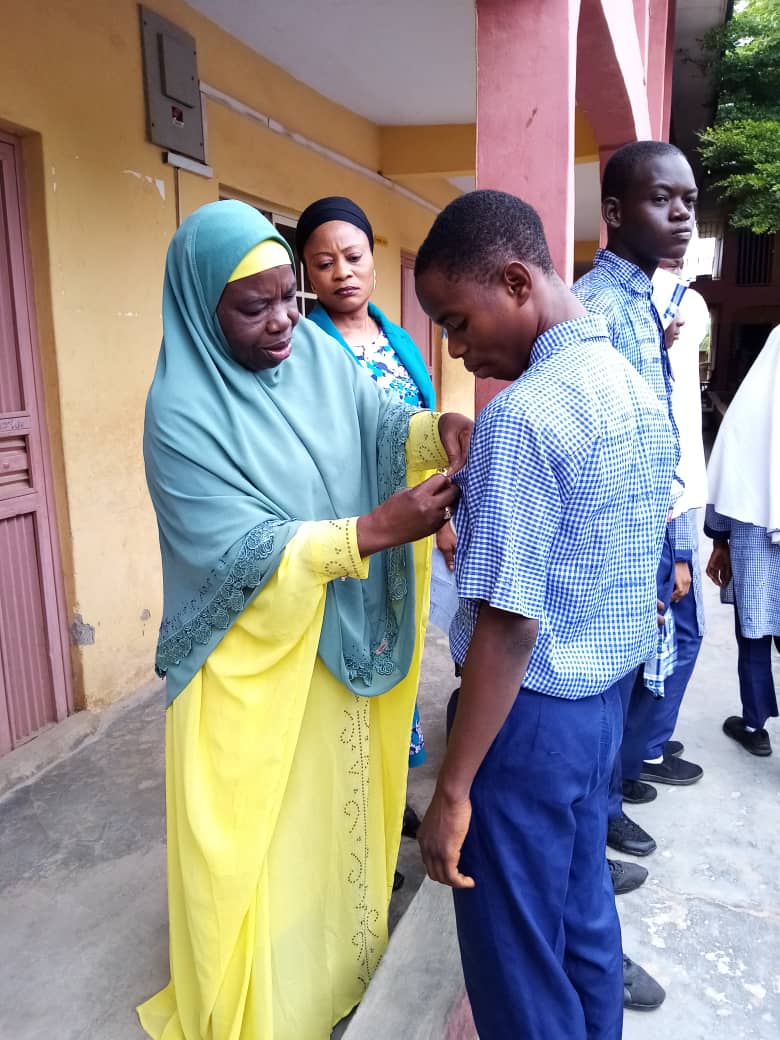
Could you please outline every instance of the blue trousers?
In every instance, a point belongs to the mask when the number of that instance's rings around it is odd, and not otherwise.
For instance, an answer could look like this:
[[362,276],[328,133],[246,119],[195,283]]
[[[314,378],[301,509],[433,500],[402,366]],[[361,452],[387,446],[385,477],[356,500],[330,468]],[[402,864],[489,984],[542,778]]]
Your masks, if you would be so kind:
[[735,625],[738,650],[738,671],[743,722],[756,729],[764,728],[768,718],[779,716],[771,665],[771,650],[773,638],[776,647],[780,652],[780,636],[766,636],[756,639],[745,638],[741,633],[737,611],[735,606]]
[[485,1040],[619,1040],[622,1034],[623,976],[620,926],[605,856],[608,784],[622,729],[620,694],[615,686],[603,694],[570,701],[522,689],[475,779],[471,792],[473,819],[460,858],[460,869],[475,878],[475,889],[454,891],[455,910],[464,975],[478,1033]]
[[689,593],[671,606],[674,618],[677,643],[677,662],[673,674],[664,681],[664,697],[657,700],[650,713],[647,742],[642,755],[643,761],[661,757],[665,743],[671,738],[674,731],[685,691],[693,673],[702,641],[698,628],[697,605],[692,584]]
[[[609,819],[617,818],[622,812],[622,779],[638,780],[650,732],[653,715],[659,703],[644,687],[643,665],[623,678],[618,686],[622,703],[624,727],[620,753],[616,758],[610,784],[609,797]],[[668,534],[666,534],[656,575],[657,596],[668,610],[674,585],[674,559]]]

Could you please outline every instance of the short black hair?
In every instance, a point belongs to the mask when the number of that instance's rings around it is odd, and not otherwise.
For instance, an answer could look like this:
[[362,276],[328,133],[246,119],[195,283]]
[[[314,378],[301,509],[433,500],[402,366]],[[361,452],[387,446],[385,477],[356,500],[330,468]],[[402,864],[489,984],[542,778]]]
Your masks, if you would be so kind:
[[530,262],[550,276],[555,273],[541,221],[533,207],[511,194],[494,190],[477,190],[465,194],[449,203],[437,217],[418,253],[415,264],[415,277],[420,276],[430,269],[438,270],[453,281],[465,275],[484,283],[497,276],[510,261],[517,260]]
[[620,200],[624,198],[642,165],[649,160],[665,156],[679,156],[685,159],[684,153],[674,145],[667,142],[651,140],[642,140],[627,144],[615,151],[606,164],[603,175],[601,195],[602,201],[610,196]]

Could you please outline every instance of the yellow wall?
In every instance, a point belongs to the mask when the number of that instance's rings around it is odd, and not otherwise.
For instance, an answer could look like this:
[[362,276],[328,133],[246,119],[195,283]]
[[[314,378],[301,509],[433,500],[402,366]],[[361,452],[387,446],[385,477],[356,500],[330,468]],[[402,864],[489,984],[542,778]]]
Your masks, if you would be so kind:
[[[0,125],[26,136],[24,150],[40,337],[70,621],[76,611],[97,630],[94,644],[75,651],[76,703],[94,706],[112,701],[149,679],[161,604],[158,546],[140,458],[143,404],[156,359],[161,331],[160,301],[165,249],[177,223],[177,207],[182,214],[218,196],[220,186],[297,211],[319,194],[351,194],[368,211],[378,236],[388,243],[377,247],[378,303],[395,319],[400,311],[400,249],[416,250],[434,215],[387,188],[316,155],[215,103],[207,102],[209,157],[216,179],[205,180],[163,165],[159,148],[146,143],[138,10],[132,0],[60,0],[11,0],[3,6],[3,57],[0,63]],[[379,131],[371,123],[325,100],[226,35],[177,0],[158,0],[152,7],[196,36],[201,80],[375,170],[379,165]],[[458,373],[460,397],[466,384]]]
[[580,263],[591,262],[594,258],[595,254],[599,247],[598,240],[589,241],[587,240],[577,240],[574,244],[574,263]]

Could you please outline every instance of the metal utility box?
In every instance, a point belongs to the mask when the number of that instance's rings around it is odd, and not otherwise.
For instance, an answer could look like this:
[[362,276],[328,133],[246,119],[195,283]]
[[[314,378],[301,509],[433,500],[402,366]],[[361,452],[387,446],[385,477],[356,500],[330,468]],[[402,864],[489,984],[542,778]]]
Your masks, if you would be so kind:
[[171,22],[141,5],[140,10],[148,137],[151,142],[166,150],[184,155],[205,163],[205,154],[202,106],[197,69],[197,52],[194,38]]

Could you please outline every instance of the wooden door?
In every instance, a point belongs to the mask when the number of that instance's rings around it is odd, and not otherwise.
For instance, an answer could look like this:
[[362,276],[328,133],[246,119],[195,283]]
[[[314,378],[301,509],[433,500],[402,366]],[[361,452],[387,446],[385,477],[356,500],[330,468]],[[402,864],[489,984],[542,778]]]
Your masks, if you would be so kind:
[[49,465],[40,380],[34,334],[32,297],[22,211],[19,141],[0,132],[0,755],[10,751],[68,713],[69,689],[63,616],[58,604],[59,559],[52,512]]

